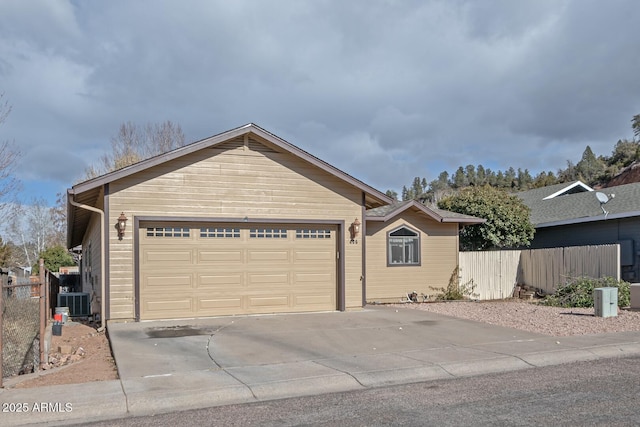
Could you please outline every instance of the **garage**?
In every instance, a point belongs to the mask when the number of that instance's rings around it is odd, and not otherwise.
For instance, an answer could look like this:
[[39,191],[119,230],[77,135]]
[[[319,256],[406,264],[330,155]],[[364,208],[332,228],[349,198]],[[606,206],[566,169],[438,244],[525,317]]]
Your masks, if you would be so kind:
[[201,317],[223,315],[337,310],[337,225],[314,224],[258,223],[195,223],[173,222],[141,222],[138,229],[139,261],[139,316],[140,320]]

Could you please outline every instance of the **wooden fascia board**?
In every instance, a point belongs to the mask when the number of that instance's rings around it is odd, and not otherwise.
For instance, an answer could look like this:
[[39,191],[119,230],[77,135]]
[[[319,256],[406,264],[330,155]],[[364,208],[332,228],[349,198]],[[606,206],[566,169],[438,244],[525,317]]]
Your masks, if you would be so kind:
[[408,209],[412,207],[416,208],[438,222],[443,222],[443,217],[441,217],[423,205],[421,207],[417,202],[413,201],[410,203],[408,203],[401,207],[391,212],[384,216],[378,217],[367,217],[366,220],[369,221],[377,221],[386,222],[406,211]]
[[413,201],[390,213],[384,216],[376,217],[367,217],[366,221],[373,221],[386,222],[397,216],[411,207],[415,207],[421,212],[438,222],[445,223],[481,224],[486,222],[486,219],[478,218],[449,218],[441,216],[427,207],[414,201]]

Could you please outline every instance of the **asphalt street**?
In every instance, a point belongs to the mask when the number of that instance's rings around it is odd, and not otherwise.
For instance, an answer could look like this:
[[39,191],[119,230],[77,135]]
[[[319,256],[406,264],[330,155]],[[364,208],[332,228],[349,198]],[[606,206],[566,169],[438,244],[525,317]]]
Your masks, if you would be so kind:
[[287,426],[310,425],[371,426],[381,425],[426,426],[511,426],[580,425],[637,426],[640,419],[640,357],[607,359],[520,370],[503,373],[434,381],[323,395],[235,405],[142,417],[135,417],[83,425],[96,427],[107,426],[158,426],[181,425],[216,426]]

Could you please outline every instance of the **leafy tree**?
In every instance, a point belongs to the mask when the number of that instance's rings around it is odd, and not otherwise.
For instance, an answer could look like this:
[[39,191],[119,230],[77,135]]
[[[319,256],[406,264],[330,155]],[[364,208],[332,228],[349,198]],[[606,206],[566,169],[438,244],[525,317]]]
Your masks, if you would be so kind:
[[464,169],[461,165],[456,171],[454,174],[452,179],[454,188],[462,188],[466,187],[469,183]]
[[578,179],[578,175],[576,167],[571,161],[567,160],[567,168],[563,170],[559,170],[557,174],[558,178],[558,183],[570,182]]
[[10,254],[11,250],[10,246],[3,242],[2,238],[0,236],[0,267],[4,268],[9,266]]
[[552,171],[547,171],[549,172],[542,171],[535,177],[532,184],[532,188],[539,188],[551,185],[558,183],[556,177]]
[[475,167],[474,165],[468,165],[465,167],[466,181],[469,185],[477,185],[477,177]]
[[174,125],[170,120],[159,124],[148,124],[142,128],[130,122],[122,124],[117,135],[111,139],[111,152],[103,155],[97,164],[89,166],[85,172],[88,179],[128,166],[153,156],[161,154],[185,145],[185,138],[180,125]]
[[460,233],[460,250],[483,250],[495,248],[509,248],[528,245],[533,238],[534,228],[530,221],[530,210],[517,196],[510,194],[504,190],[486,185],[482,186],[465,188],[455,195],[443,199],[437,206],[442,209],[483,218],[487,220],[485,224],[471,226],[463,228]]
[[423,193],[427,190],[423,188],[421,179],[419,177],[415,177],[412,185],[412,189],[413,199],[420,198]]
[[476,176],[477,178],[476,185],[485,185],[487,182],[487,172],[483,166],[482,165],[478,165],[476,169]]
[[601,160],[596,157],[589,145],[588,145],[583,152],[581,160],[577,163],[575,167],[578,179],[590,185],[596,184],[601,178],[605,169],[605,165]]
[[640,144],[635,141],[630,141],[626,140],[619,140],[615,146],[612,155],[607,160],[607,164],[610,166],[616,165],[620,168],[628,166],[632,163],[640,158]]
[[[45,268],[53,272],[58,272],[60,267],[77,265],[76,264],[73,257],[63,246],[57,245],[42,251],[39,257],[43,259]],[[37,261],[32,270],[32,274],[36,275],[39,274],[39,266]]]
[[633,116],[632,121],[632,128],[634,132],[635,137],[640,138],[640,114]]
[[387,190],[385,194],[395,200],[399,199],[398,198],[398,193],[396,191],[392,190]]
[[518,167],[517,174],[517,180],[516,178],[517,185],[517,189],[521,191],[530,189],[533,183],[533,179],[530,174],[527,168],[523,171]]
[[516,188],[517,186],[517,175],[515,170],[512,166],[505,172],[504,177],[504,188]]
[[402,192],[402,201],[411,200],[413,199],[413,192],[406,188],[408,187],[404,186],[403,185]]

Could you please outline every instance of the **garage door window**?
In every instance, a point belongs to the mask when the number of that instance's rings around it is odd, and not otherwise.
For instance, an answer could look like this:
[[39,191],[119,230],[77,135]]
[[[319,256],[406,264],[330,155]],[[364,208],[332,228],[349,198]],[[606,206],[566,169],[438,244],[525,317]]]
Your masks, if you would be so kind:
[[331,230],[325,229],[296,229],[296,239],[327,239],[331,238]]
[[240,228],[200,228],[200,238],[240,238]]
[[287,229],[261,228],[257,228],[255,229],[250,229],[250,238],[287,238]]
[[388,264],[392,266],[413,265],[420,265],[420,256],[419,251],[420,245],[418,233],[404,226],[403,226],[392,231],[388,234]]
[[147,229],[146,237],[190,237],[190,228],[174,227],[152,227]]

